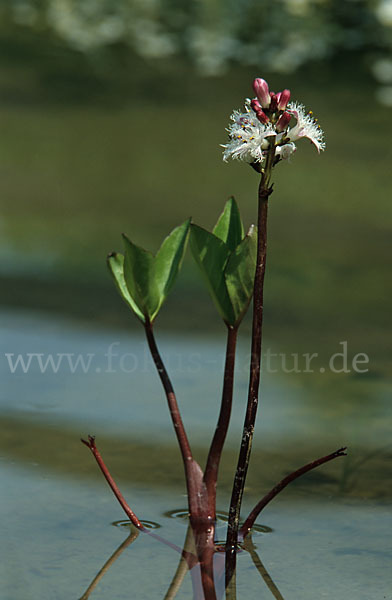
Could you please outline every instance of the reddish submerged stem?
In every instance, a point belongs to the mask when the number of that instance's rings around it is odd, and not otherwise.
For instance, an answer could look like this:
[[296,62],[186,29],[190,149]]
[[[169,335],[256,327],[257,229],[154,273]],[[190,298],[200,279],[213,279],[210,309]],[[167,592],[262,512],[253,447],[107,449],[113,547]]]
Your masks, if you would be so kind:
[[191,520],[205,519],[209,518],[213,521],[213,515],[207,515],[206,503],[207,503],[205,486],[203,480],[203,473],[199,465],[193,458],[189,442],[183,423],[172,384],[158,349],[153,332],[153,325],[147,318],[144,325],[148,344],[152,357],[165,392],[172,421],[180,449],[184,465],[188,497],[188,501]]
[[171,417],[184,462],[192,460],[192,454],[189,442],[187,437],[178,406],[175,393],[170,379],[157,347],[153,331],[153,327],[151,322],[147,321],[144,325],[148,344],[152,357],[166,395]]
[[267,493],[253,509],[242,526],[239,533],[240,538],[244,539],[253,526],[256,519],[260,513],[270,501],[284,489],[291,482],[313,469],[325,463],[342,456],[346,456],[346,447],[343,447],[330,454],[317,459],[305,465],[299,469],[291,473],[283,479]]
[[235,328],[228,326],[225,364],[222,394],[220,412],[213,439],[211,443],[205,469],[204,480],[206,486],[210,511],[216,511],[216,489],[220,460],[230,421],[232,405],[234,376],[235,356],[238,326]]
[[96,446],[95,441],[95,437],[89,435],[88,440],[81,439],[82,443],[86,445],[91,451],[95,458],[97,463],[114,494],[129,519],[136,528],[142,531],[146,531],[146,529],[136,516],[129,506],[111,475],[103,460],[101,455]]
[[196,557],[184,551],[178,546],[168,541],[146,528],[139,520],[129,506],[107,468],[101,455],[96,446],[95,437],[89,435],[88,440],[81,439],[82,443],[90,449],[95,458],[97,463],[114,494],[121,506],[133,525],[139,530],[145,533],[176,551],[183,554],[184,558],[191,564],[194,564],[195,558]]

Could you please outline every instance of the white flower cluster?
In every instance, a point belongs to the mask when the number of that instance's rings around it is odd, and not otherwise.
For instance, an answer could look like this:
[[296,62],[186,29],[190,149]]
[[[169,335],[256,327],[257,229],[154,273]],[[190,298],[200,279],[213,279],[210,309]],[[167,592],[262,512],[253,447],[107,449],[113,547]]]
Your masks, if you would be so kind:
[[[230,142],[224,145],[223,160],[227,162],[228,158],[243,160],[249,163],[263,163],[271,143],[275,145],[275,156],[281,159],[288,159],[297,150],[294,142],[301,138],[307,138],[312,142],[319,152],[325,149],[324,134],[311,112],[307,113],[303,105],[296,103],[288,103],[285,111],[289,116],[285,119],[287,123],[282,132],[279,119],[274,122],[271,118],[266,122],[261,122],[251,105],[253,101],[246,99],[244,112],[235,110],[230,117],[232,122],[227,130],[230,137]],[[296,123],[293,127],[289,128],[290,119],[295,119]]]

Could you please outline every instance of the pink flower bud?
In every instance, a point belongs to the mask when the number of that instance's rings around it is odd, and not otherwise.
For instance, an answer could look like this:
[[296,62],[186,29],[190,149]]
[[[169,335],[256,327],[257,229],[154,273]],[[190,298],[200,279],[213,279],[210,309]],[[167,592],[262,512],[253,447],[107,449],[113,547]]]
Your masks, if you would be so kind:
[[269,108],[271,99],[270,96],[268,83],[265,80],[260,78],[256,78],[253,83],[253,88],[256,95],[263,109],[264,108]]
[[277,110],[278,102],[279,98],[279,94],[275,94],[274,92],[271,92],[270,97],[270,110],[273,112]]
[[265,124],[270,121],[269,120],[269,119],[262,109],[258,100],[254,98],[251,102],[251,107],[256,114],[257,119],[262,123]]
[[256,112],[256,116],[259,121],[264,124],[266,124],[269,122],[269,118],[268,117],[264,112],[263,110],[260,110]]
[[258,111],[262,110],[262,108],[260,104],[259,100],[255,99],[252,99],[250,105],[251,103],[251,109],[252,107],[253,111],[257,113]]
[[277,106],[278,110],[285,110],[290,99],[291,94],[289,89],[284,89],[280,94],[279,92],[278,104]]
[[283,132],[287,127],[291,119],[291,114],[287,112],[283,112],[283,113],[279,118],[276,124],[275,128],[278,133]]

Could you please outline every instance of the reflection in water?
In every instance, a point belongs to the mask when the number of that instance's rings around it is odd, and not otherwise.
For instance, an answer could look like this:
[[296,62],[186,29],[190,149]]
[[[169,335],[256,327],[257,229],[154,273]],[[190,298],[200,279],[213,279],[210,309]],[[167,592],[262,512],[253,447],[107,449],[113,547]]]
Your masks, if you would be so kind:
[[[179,563],[173,578],[171,582],[167,592],[164,597],[164,600],[173,600],[177,594],[185,577],[188,570],[188,564],[183,552],[182,554]],[[193,540],[193,536],[190,528],[188,527],[184,545],[184,550],[190,550],[194,554],[195,550]]]
[[139,533],[138,529],[133,529],[129,535],[119,547],[115,551],[105,563],[94,578],[84,593],[80,598],[80,600],[87,600],[94,589],[105,574],[111,566],[130,544],[138,537]]
[[[174,600],[189,570],[191,575],[193,592],[193,600],[204,600],[205,598],[195,544],[195,534],[189,524],[186,535],[178,566],[163,600]],[[101,568],[79,600],[87,600],[105,574],[126,549],[136,540],[140,533],[128,520],[113,522],[113,526],[130,527],[130,533],[109,558]],[[249,534],[240,548],[249,553],[253,563],[276,600],[285,600],[258,556],[251,534]],[[225,554],[217,544],[214,560],[215,597],[220,600],[225,592],[224,587],[224,568]],[[226,592],[226,600],[236,600],[236,579],[234,575]],[[169,511],[173,513],[181,514],[186,511]],[[156,538],[166,543],[163,539]]]
[[245,550],[249,553],[256,568],[262,577],[264,581],[276,600],[284,600],[279,590],[261,561],[256,551],[256,548],[253,542],[252,536],[248,535],[245,539],[243,546]]

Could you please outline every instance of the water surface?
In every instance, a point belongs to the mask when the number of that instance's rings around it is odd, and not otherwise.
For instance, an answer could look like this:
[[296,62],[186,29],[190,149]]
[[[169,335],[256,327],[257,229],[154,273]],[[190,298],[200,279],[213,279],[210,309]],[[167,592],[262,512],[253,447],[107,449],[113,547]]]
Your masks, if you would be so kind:
[[[157,523],[163,537],[182,546],[186,531],[185,520],[168,517],[168,512],[186,507],[181,464],[162,392],[141,333],[94,329],[75,322],[10,310],[2,312],[1,343],[1,404],[2,424],[1,451],[2,503],[4,539],[0,598],[11,600],[79,598],[110,555],[126,539],[129,529],[111,524],[125,517],[101,476],[89,452],[78,439],[92,432],[116,479],[138,517]],[[258,522],[273,531],[253,535],[259,556],[286,600],[329,598],[364,600],[388,597],[390,590],[390,490],[387,477],[391,455],[390,436],[391,414],[384,378],[331,373],[293,374],[263,373],[263,397],[245,500],[244,513],[277,481],[293,469],[342,445],[349,445],[349,456],[329,464],[293,484],[265,510]],[[203,461],[214,426],[221,384],[224,339],[199,337],[192,342],[182,336],[156,336],[169,366],[196,456]],[[163,598],[177,567],[178,554],[145,535],[140,535],[111,566],[90,597],[96,599]],[[219,510],[226,511],[239,438],[247,383],[246,345],[240,344],[233,419],[221,472]],[[273,598],[249,557],[244,551],[239,558],[238,598]],[[60,353],[65,356],[56,372],[49,364],[42,373],[36,354],[45,361],[50,354],[57,360]],[[35,355],[25,373],[12,362],[18,353]],[[87,369],[70,365],[67,356],[93,356]],[[177,598],[191,598],[190,579],[187,575]],[[224,522],[218,528],[218,537],[224,539]]]

